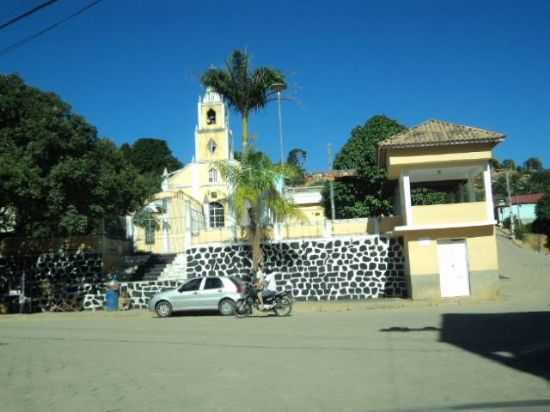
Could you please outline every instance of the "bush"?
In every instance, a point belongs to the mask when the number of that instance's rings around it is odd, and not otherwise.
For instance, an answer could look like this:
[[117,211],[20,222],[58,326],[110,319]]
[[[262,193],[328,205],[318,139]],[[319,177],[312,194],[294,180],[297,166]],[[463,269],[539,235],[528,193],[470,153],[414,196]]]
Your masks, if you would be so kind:
[[532,229],[533,233],[544,234],[550,234],[550,220],[543,219],[537,218],[532,224]]
[[510,217],[508,217],[504,219],[502,223],[504,228],[509,229],[510,229],[511,224],[511,220]]
[[533,226],[535,230],[539,233],[544,233],[550,235],[550,192],[547,192],[541,200],[537,203],[536,210],[536,219]]
[[522,224],[522,223],[519,219],[515,218],[515,228],[514,226],[515,232],[515,238],[519,240],[524,240],[525,236],[526,232],[527,234],[526,226]]

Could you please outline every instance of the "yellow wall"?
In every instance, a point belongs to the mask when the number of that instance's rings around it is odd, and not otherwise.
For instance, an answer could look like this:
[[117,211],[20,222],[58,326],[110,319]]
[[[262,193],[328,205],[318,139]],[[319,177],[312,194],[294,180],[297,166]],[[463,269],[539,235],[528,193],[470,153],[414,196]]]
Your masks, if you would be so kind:
[[170,184],[173,188],[191,186],[193,181],[193,175],[191,169],[191,163],[175,173],[174,175],[170,176],[169,180]]
[[368,227],[370,222],[371,224],[370,220],[365,218],[366,219],[355,219],[337,220],[333,222],[332,226],[333,234],[336,235],[368,234]]
[[[192,240],[193,244],[213,243],[224,242],[230,241],[234,239],[234,234],[232,229],[228,228],[214,228],[200,231],[200,232],[197,236],[193,236]],[[240,236],[240,230],[237,230],[236,234],[238,239]]]
[[284,239],[294,238],[313,237],[323,237],[324,233],[324,226],[321,224],[297,225],[287,224],[283,226],[282,231],[282,235]]
[[302,205],[297,207],[303,214],[307,222],[311,223],[315,222],[324,221],[325,219],[324,212],[324,208],[319,205]]
[[452,229],[413,232],[405,234],[405,242],[409,263],[409,267],[411,276],[422,275],[431,275],[439,273],[439,265],[437,244],[437,240],[454,239],[458,239],[462,238],[466,239],[468,252],[469,266],[469,271],[494,271],[498,270],[498,262],[497,247],[494,226],[483,226],[485,227]]
[[399,177],[400,173],[403,168],[418,166],[443,166],[449,166],[455,164],[479,163],[492,159],[492,146],[485,144],[478,144],[476,145],[453,145],[441,147],[425,148],[395,149],[389,149],[387,153],[387,166],[389,177],[394,179]]
[[416,226],[432,224],[450,224],[464,222],[487,221],[487,207],[485,202],[471,202],[469,203],[443,204],[439,205],[412,206],[413,221],[411,225]]
[[[199,149],[198,151],[199,161],[210,161],[223,160],[227,159],[229,150],[229,142],[227,130],[221,130],[219,131],[199,131]],[[212,153],[208,150],[208,144],[211,139],[217,144],[216,152]]]

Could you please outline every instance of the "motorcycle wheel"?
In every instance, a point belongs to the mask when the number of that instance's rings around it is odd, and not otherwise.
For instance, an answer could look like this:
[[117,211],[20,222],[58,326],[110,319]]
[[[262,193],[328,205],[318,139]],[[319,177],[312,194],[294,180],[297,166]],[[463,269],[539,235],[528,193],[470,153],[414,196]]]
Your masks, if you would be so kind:
[[235,311],[235,315],[237,318],[241,318],[246,317],[252,313],[252,309],[246,300],[240,300],[236,302]]
[[287,296],[283,296],[276,304],[274,308],[274,310],[277,316],[289,316],[292,310],[292,300]]

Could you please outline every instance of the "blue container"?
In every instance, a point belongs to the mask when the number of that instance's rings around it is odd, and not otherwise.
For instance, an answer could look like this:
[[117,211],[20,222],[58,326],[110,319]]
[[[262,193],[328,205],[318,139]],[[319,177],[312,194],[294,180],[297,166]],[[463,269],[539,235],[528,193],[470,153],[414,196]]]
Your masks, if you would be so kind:
[[117,311],[119,306],[119,296],[117,291],[116,290],[108,289],[105,296],[106,300],[106,309],[110,311]]

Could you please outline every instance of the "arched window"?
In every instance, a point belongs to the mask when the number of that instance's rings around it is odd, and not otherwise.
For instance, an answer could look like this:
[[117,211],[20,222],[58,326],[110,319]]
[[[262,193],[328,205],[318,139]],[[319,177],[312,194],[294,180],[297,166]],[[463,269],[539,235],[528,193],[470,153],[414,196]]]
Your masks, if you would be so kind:
[[216,124],[216,114],[215,110],[211,109],[210,108],[207,112],[207,123],[208,125],[212,125]]
[[217,228],[224,227],[224,207],[221,203],[217,202],[211,202],[209,205],[209,222],[211,228]]
[[208,143],[208,149],[210,152],[210,153],[214,154],[214,151],[215,153],[217,147],[216,142],[212,139],[210,139]]
[[211,168],[208,173],[209,173],[209,183],[218,183],[218,172],[215,168]]

